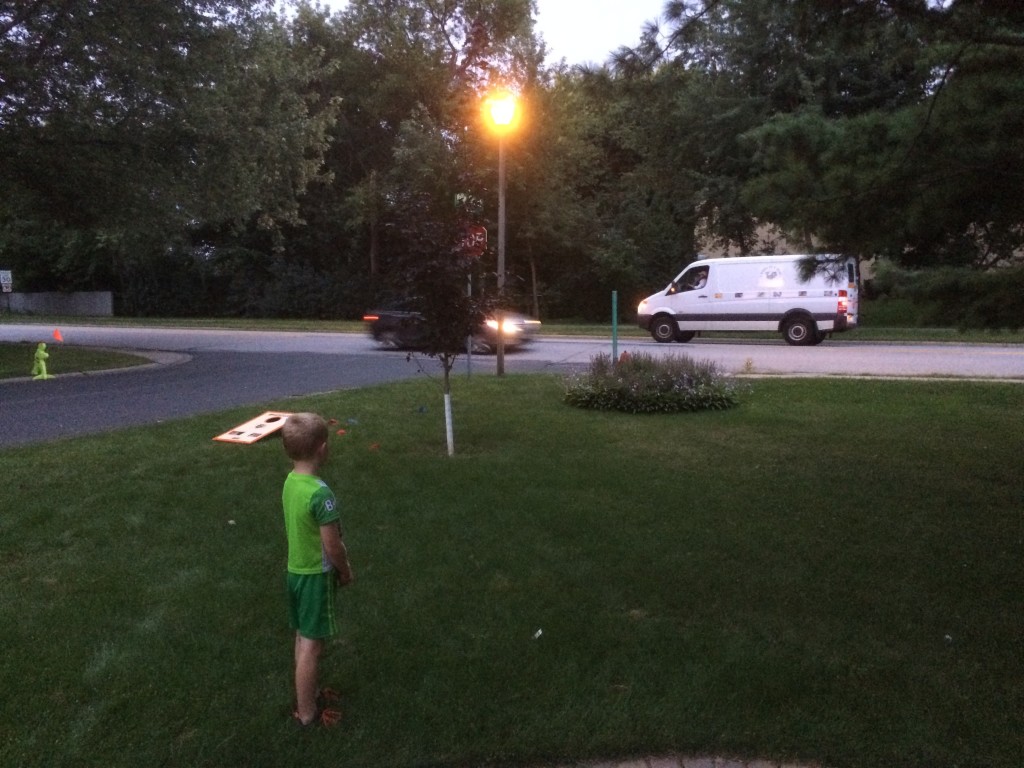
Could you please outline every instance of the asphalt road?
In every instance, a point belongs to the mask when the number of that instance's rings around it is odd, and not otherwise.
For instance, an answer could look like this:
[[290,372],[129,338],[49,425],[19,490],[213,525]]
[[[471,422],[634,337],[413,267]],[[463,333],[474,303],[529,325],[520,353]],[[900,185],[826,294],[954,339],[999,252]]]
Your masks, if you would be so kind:
[[[59,345],[52,340],[53,327],[30,324],[0,324],[0,342],[47,342],[51,348],[50,371],[56,378],[37,382],[29,378],[0,381],[0,449],[158,422],[252,404],[266,405],[269,409],[286,409],[288,397],[360,387],[424,375],[440,376],[439,364],[432,359],[379,349],[362,334],[335,334],[219,331],[61,326],[65,344],[123,349],[151,356],[155,365],[91,374],[59,375]],[[494,372],[494,361],[473,357],[471,372]],[[530,362],[519,370],[543,370],[547,365]],[[464,359],[456,370],[464,376],[468,368]]]
[[120,427],[153,423],[255,403],[274,403],[293,396],[364,386],[416,375],[416,370],[401,358],[382,359],[367,366],[365,356],[286,353],[203,352],[188,356],[161,357],[163,364],[96,375],[59,376],[47,381],[19,381],[0,383],[0,448],[111,430]]
[[[439,373],[437,361],[379,349],[362,334],[264,332],[60,326],[66,344],[109,347],[146,352],[160,362],[153,366],[114,373],[60,376],[58,350],[50,360],[55,379],[44,382],[21,380],[0,382],[0,448],[157,422],[251,404],[284,409],[286,398]],[[725,372],[770,375],[944,377],[1007,379],[1024,382],[1024,345],[878,344],[828,341],[816,347],[791,347],[781,342],[714,342],[699,340],[684,345],[620,339],[617,352],[684,353],[696,358],[714,360]],[[565,371],[586,365],[594,354],[612,351],[611,340],[546,338],[506,357],[506,372]],[[0,324],[0,341],[52,342],[52,327],[31,324]],[[458,362],[455,373],[491,374],[496,366],[493,357],[476,357]]]

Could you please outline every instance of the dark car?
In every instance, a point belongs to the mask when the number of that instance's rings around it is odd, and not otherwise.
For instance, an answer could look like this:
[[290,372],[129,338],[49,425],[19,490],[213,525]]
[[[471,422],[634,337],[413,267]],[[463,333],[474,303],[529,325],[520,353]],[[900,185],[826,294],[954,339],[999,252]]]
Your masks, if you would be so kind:
[[[425,333],[423,317],[417,310],[399,309],[370,310],[363,318],[373,339],[382,345],[390,348],[411,350],[422,349],[425,345]],[[506,349],[512,349],[528,343],[535,334],[541,323],[516,312],[503,312],[502,324]],[[487,318],[472,338],[472,352],[477,353],[489,353],[497,350],[499,325],[496,315]]]

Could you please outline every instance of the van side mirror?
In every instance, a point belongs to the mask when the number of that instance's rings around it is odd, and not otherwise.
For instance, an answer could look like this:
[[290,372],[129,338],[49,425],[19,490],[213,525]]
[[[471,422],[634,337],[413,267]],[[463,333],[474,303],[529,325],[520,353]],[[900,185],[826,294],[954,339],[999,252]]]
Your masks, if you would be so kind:
[[671,282],[666,290],[666,295],[673,295],[679,292],[679,286],[676,281]]

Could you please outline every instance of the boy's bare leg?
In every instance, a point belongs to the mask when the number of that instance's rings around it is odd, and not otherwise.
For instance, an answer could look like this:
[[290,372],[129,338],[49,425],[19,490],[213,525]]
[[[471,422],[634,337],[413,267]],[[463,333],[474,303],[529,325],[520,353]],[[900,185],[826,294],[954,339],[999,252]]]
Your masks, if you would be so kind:
[[296,632],[295,649],[295,685],[298,717],[303,724],[308,724],[316,716],[317,704],[316,700],[317,692],[318,660],[324,644],[322,640],[315,640],[303,637]]

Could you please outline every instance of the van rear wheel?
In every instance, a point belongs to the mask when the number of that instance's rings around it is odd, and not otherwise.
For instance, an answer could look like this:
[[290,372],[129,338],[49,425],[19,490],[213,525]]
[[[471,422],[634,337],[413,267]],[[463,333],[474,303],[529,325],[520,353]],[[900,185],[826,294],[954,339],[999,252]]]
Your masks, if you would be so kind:
[[786,342],[791,345],[799,346],[810,345],[818,342],[818,332],[816,324],[810,317],[804,316],[798,316],[787,321],[783,329],[783,335]]
[[674,342],[677,337],[677,326],[673,318],[667,315],[662,315],[655,318],[652,322],[650,328],[651,334],[655,341],[662,343]]

